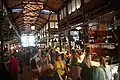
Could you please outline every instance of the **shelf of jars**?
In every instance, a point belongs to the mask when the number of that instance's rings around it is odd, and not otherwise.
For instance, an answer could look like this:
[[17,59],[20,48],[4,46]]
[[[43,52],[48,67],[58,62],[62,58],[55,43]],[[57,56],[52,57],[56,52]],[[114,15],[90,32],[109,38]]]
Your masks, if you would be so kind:
[[97,24],[93,26],[89,26],[88,33],[88,43],[85,43],[83,44],[90,48],[90,53],[100,55],[112,55],[114,50],[115,53],[113,54],[116,54],[115,49],[116,51],[116,48],[118,45],[115,35],[113,31],[114,31],[114,26],[106,24],[107,23],[101,23]]

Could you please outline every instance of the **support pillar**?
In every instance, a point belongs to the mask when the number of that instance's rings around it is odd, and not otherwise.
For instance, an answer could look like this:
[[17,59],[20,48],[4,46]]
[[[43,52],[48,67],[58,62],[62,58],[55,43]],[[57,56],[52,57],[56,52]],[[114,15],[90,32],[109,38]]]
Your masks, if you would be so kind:
[[72,53],[72,49],[70,37],[70,32],[69,30],[67,37],[68,37],[69,47],[70,53]]
[[[51,37],[50,30],[50,20],[49,18],[48,25],[48,37],[50,44],[51,42],[50,41]],[[49,46],[49,43],[48,44]]]
[[58,12],[57,14],[58,26],[59,39],[59,42],[60,52],[62,52],[61,41],[61,40],[60,27],[59,23],[60,21],[60,16]]
[[0,8],[1,8],[0,13],[0,34],[1,38],[0,36],[1,46],[1,54],[0,55],[3,56],[4,45],[3,38],[3,17],[4,19],[3,14],[3,0],[0,0],[1,3]]

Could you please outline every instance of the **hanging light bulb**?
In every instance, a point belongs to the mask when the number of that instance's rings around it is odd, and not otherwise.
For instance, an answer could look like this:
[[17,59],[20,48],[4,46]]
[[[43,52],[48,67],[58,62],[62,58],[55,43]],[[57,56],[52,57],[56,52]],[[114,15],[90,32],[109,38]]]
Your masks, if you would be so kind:
[[81,27],[76,27],[77,30],[81,30],[83,28]]
[[31,26],[31,30],[35,30],[35,26]]

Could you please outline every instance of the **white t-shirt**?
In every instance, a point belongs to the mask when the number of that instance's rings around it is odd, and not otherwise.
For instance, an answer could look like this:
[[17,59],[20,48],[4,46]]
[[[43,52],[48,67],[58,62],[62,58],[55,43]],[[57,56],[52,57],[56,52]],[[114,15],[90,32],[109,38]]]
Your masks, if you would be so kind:
[[109,65],[107,65],[106,68],[102,69],[104,68],[100,67],[96,68],[96,73],[94,74],[95,78],[95,80],[105,80],[109,79],[107,80],[112,80],[112,78],[111,69]]
[[107,64],[105,69],[109,80],[112,80],[112,73],[111,66],[108,65]]

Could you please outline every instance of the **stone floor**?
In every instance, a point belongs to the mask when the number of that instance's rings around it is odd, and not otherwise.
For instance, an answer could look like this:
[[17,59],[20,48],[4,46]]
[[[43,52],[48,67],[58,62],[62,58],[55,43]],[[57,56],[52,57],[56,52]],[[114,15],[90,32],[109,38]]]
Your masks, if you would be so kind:
[[24,71],[23,75],[21,75],[23,76],[19,75],[19,80],[32,80],[32,73],[30,69],[29,68],[25,68]]

